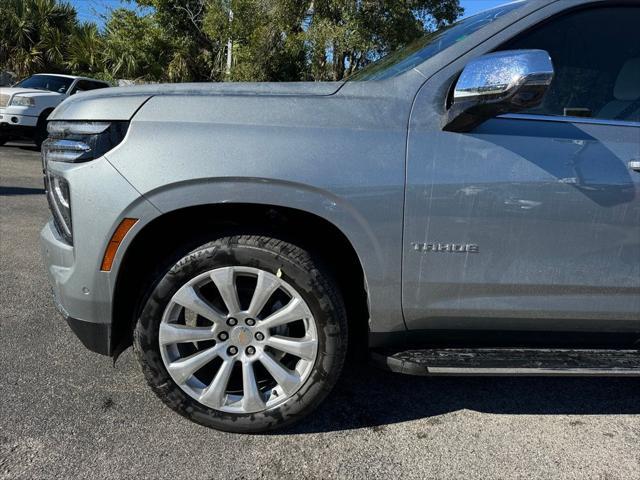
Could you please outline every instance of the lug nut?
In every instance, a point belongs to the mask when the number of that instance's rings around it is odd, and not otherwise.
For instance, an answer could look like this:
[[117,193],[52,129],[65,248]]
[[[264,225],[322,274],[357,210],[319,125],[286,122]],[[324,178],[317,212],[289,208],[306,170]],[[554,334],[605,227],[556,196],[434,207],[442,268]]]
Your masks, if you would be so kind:
[[248,346],[246,349],[246,351],[247,355],[251,355],[255,354],[256,350],[253,346]]
[[237,325],[237,320],[234,318],[230,318],[227,320],[227,324],[230,326],[234,326]]
[[247,318],[249,319],[245,319],[247,320],[245,321],[248,326],[254,326],[255,324],[255,320],[250,318]]
[[230,346],[227,350],[228,355],[233,356],[237,354],[238,352],[238,351],[237,347],[233,346]]
[[223,331],[219,333],[218,338],[221,341],[226,341],[228,338],[228,333]]
[[255,334],[255,338],[259,341],[265,340],[264,339],[264,334],[260,332],[258,332]]

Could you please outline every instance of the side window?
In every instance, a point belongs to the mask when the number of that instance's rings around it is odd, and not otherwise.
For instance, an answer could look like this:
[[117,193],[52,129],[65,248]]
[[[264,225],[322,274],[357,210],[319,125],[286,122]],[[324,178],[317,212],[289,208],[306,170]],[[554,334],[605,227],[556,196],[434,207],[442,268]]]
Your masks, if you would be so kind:
[[76,85],[72,93],[72,94],[77,93],[88,91],[101,88],[107,88],[108,85],[98,82],[84,80],[80,80]]
[[607,7],[576,11],[551,20],[529,31],[504,45],[500,50],[521,49],[543,49],[549,52],[556,72],[556,76],[541,106],[532,109],[525,113],[560,116],[578,116],[608,120],[640,121],[640,7]]
[[83,92],[91,89],[89,86],[89,82],[88,82],[84,80],[81,80],[77,82],[75,86],[71,92],[72,95],[75,94]]
[[108,88],[109,86],[109,85],[99,82],[89,82],[91,85],[91,89],[97,89]]

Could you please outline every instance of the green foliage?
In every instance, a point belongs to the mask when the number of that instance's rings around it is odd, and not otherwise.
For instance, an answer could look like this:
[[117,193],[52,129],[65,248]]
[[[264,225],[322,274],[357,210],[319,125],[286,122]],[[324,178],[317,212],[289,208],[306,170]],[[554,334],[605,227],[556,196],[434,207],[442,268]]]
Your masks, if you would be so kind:
[[170,49],[168,38],[152,16],[140,16],[131,10],[123,9],[116,9],[111,14],[105,27],[105,33],[103,37],[103,63],[106,70],[116,78],[154,80],[163,77],[165,68],[169,61],[169,57],[167,53]]
[[[208,0],[203,25],[204,30],[223,50],[216,65],[216,75],[232,80],[252,81],[295,81],[307,77],[305,40],[302,28],[306,10],[303,2],[282,0],[276,1],[254,0]],[[229,42],[231,40],[231,69],[227,72],[227,58]],[[230,16],[230,6],[233,12]]]
[[74,31],[67,40],[66,65],[71,71],[86,74],[95,75],[101,73],[103,66],[103,40],[95,24],[83,24],[76,27]]
[[60,72],[66,68],[64,62],[66,51],[66,43],[77,24],[75,11],[69,4],[52,0],[0,0],[0,67],[13,71],[19,76],[25,76],[40,71]]
[[204,16],[207,10],[207,0],[137,0],[137,5],[144,7],[151,7],[154,13],[150,16],[154,22],[161,26],[171,40],[170,58],[166,77],[162,80],[181,81],[192,81],[221,80],[219,70],[216,66],[222,53],[222,46],[204,32],[203,27]]
[[317,0],[311,4],[306,35],[310,45],[311,59],[311,71],[313,79],[337,80],[349,75],[371,62],[392,51],[409,43],[425,34],[431,28],[453,22],[462,12],[458,0],[363,0],[359,1],[339,0]]
[[110,13],[102,32],[93,24],[78,24],[74,8],[60,0],[0,0],[0,70],[9,68],[21,76],[43,71],[81,73],[107,79],[124,78],[152,81],[263,81],[340,80],[391,51],[407,44],[434,28],[454,21],[462,12],[458,0],[136,0],[142,10],[116,9]]

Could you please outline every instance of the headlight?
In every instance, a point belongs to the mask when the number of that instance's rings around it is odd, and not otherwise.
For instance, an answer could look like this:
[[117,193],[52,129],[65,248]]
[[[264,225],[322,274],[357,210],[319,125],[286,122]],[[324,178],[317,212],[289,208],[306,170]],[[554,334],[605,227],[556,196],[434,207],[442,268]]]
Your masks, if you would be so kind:
[[27,107],[31,106],[35,106],[35,102],[34,98],[19,95],[15,95],[12,99],[10,105],[13,106],[23,106]]
[[73,244],[70,197],[69,184],[65,179],[59,176],[46,172],[45,177],[47,199],[54,219],[54,224],[58,232],[69,244]]
[[41,152],[45,177],[45,185],[47,193],[47,197],[57,231],[69,244],[73,244],[71,204],[70,186],[66,180],[50,171],[48,167],[49,162],[57,162],[76,163],[89,161],[97,158],[108,152],[122,141],[128,128],[128,122],[73,122],[53,121],[48,124],[49,137],[43,144]]
[[128,129],[128,122],[81,122],[51,121],[48,125],[49,138],[43,143],[42,154],[44,163],[51,161],[74,163],[84,162],[98,158],[112,149],[122,141]]

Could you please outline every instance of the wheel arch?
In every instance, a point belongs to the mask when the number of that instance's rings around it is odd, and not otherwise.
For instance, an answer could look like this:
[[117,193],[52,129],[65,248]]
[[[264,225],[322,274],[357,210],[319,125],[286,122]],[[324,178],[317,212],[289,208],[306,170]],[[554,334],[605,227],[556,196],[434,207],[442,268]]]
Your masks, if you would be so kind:
[[40,147],[44,140],[46,140],[48,134],[47,129],[48,118],[54,110],[53,106],[46,108],[39,114],[33,137],[37,147],[40,148]]
[[350,351],[359,358],[363,356],[367,349],[368,319],[370,310],[366,274],[361,259],[352,242],[342,230],[332,222],[312,212],[278,205],[251,203],[213,203],[185,207],[163,213],[145,225],[127,245],[118,267],[114,287],[112,317],[111,350],[115,358],[131,344],[131,334],[141,307],[156,278],[189,251],[217,236],[244,233],[257,233],[270,235],[295,243],[320,257],[336,281],[344,298],[351,331],[350,340]]

